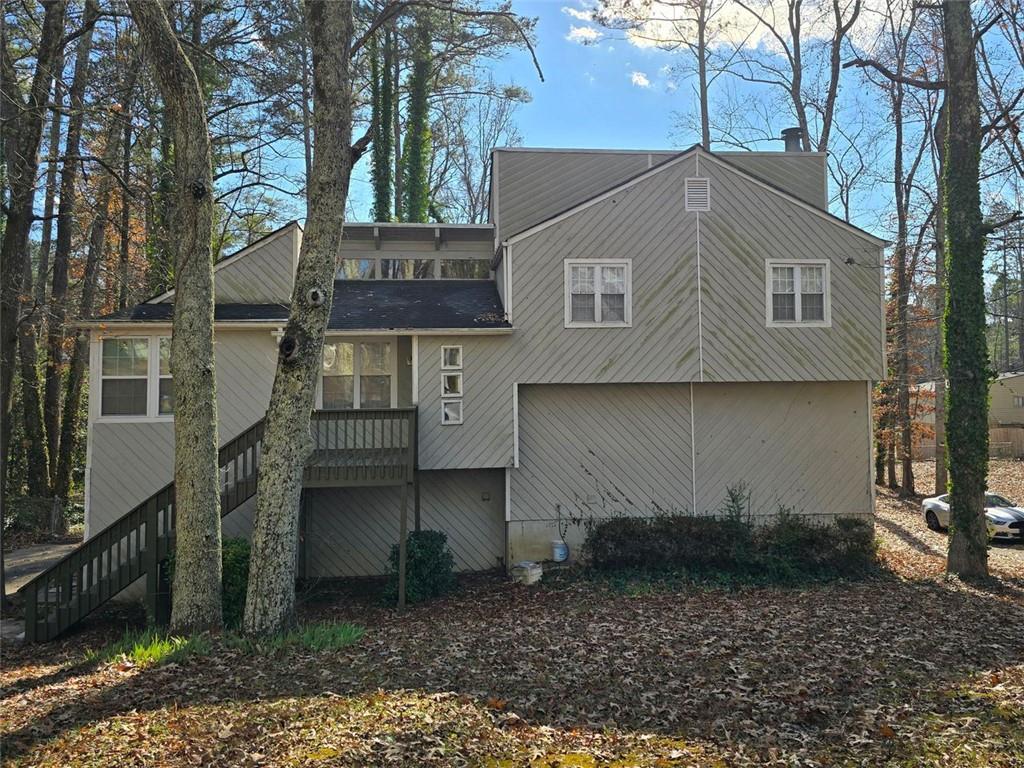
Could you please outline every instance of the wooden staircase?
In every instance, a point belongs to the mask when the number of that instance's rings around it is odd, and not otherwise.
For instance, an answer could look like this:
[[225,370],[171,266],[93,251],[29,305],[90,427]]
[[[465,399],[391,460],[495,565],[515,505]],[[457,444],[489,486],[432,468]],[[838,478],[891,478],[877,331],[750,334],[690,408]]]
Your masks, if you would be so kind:
[[[161,622],[167,589],[162,584],[162,567],[174,547],[175,487],[173,482],[158,491],[115,522],[90,538],[60,561],[20,589],[25,608],[25,638],[27,642],[41,642],[55,638],[142,577],[146,577],[146,607],[150,621]],[[222,481],[221,515],[225,516],[256,494],[264,422],[262,419],[220,448],[219,457]]]

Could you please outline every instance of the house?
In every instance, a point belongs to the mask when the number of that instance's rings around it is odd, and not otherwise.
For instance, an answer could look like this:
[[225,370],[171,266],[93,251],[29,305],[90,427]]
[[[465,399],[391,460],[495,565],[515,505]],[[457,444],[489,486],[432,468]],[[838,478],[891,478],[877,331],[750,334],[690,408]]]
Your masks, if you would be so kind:
[[[989,385],[989,436],[990,456],[1000,458],[1024,458],[1024,370],[1000,373]],[[915,458],[930,459],[935,458],[935,415],[934,410],[935,382],[924,382],[916,387],[917,398],[927,407],[919,411],[917,418],[922,435],[914,449]]]
[[[781,505],[818,519],[873,514],[871,383],[885,374],[881,263],[884,241],[828,214],[826,156],[800,152],[712,153],[696,146],[683,152],[504,149],[492,153],[490,222],[484,225],[362,223],[346,224],[313,422],[316,450],[305,471],[299,571],[308,578],[380,575],[398,535],[400,508],[408,504],[415,526],[446,531],[459,570],[479,570],[550,557],[552,541],[563,537],[577,553],[587,519],[677,511],[716,513],[730,485],[746,484],[755,514],[774,514]],[[143,572],[155,584],[153,563],[164,555],[172,515],[173,397],[167,354],[174,295],[172,291],[91,324],[91,377],[86,504],[87,537],[98,544],[69,564],[64,605],[83,595],[71,617],[88,610],[103,578],[112,592]],[[224,489],[224,536],[245,536],[251,528],[261,419],[268,403],[302,232],[294,222],[216,264],[216,367]],[[47,595],[62,588],[43,576],[37,583],[39,632],[60,631],[47,617],[64,615]]]

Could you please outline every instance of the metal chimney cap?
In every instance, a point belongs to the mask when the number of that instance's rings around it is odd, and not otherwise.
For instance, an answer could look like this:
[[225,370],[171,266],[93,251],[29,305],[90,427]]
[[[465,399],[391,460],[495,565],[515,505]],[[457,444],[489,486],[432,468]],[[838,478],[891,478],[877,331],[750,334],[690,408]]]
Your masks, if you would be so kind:
[[803,152],[802,144],[803,132],[800,127],[792,127],[781,130],[781,136],[785,144],[785,152]]

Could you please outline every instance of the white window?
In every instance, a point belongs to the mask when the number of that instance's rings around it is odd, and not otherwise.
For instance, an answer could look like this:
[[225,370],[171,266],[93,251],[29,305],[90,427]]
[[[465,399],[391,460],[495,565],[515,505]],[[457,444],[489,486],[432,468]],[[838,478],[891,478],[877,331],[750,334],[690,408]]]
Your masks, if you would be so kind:
[[442,364],[441,366],[443,370],[460,370],[462,367],[462,346],[448,346],[442,346]]
[[455,425],[463,423],[463,353],[462,346],[456,345],[445,345],[441,347],[442,355],[441,367],[442,371],[441,378],[442,382],[441,391],[441,425]]
[[565,327],[628,327],[631,323],[631,260],[604,261],[584,260],[565,260]]
[[442,397],[459,397],[463,395],[462,386],[462,372],[452,373],[442,373]]
[[321,389],[321,407],[329,410],[360,408],[393,408],[396,400],[394,345],[389,341],[328,341],[324,343]]
[[99,417],[138,419],[172,416],[174,411],[173,382],[170,367],[170,338],[154,336],[105,338],[100,343],[100,368]]
[[798,326],[826,327],[831,325],[830,302],[830,275],[829,262],[824,260],[806,261],[784,261],[766,260],[766,319],[768,327]]
[[1017,408],[1024,408],[1024,395],[1014,395],[1013,399],[1014,407]]
[[446,400],[442,401],[442,425],[455,425],[462,424],[463,420],[462,400]]

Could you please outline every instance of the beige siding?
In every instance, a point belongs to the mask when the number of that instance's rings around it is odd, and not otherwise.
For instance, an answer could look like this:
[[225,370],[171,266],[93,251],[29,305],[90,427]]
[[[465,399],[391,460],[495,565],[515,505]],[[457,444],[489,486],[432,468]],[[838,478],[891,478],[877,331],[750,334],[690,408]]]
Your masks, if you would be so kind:
[[691,385],[528,386],[520,391],[520,465],[510,471],[511,505],[509,540],[511,562],[549,556],[550,541],[562,534],[575,551],[582,543],[586,520],[622,515],[648,516],[668,511],[716,514],[730,485],[746,484],[755,514],[775,514],[780,504],[806,516],[869,515],[873,512],[867,382],[816,383],[696,384]]
[[702,514],[719,510],[729,486],[744,482],[751,494],[752,510],[757,514],[774,514],[781,504],[803,515],[864,515],[872,513],[871,454],[867,386],[866,382],[833,382],[825,383],[739,384],[694,385],[695,473],[697,480],[696,509]]
[[[515,369],[504,378],[526,383],[605,383],[639,381],[688,381],[699,377],[696,235],[696,214],[685,212],[682,193],[685,178],[696,173],[692,157],[512,244],[512,314],[515,331],[507,361]],[[565,329],[564,325],[565,258],[615,259],[632,258],[632,328]]]
[[715,154],[724,158],[729,162],[812,205],[822,209],[828,209],[827,172],[827,155],[816,153],[754,152],[725,152]]
[[[700,241],[704,367],[704,381],[838,380],[877,379],[884,375],[881,350],[884,331],[880,306],[879,245],[759,186],[754,185],[729,168],[702,157],[700,174],[711,179],[712,211],[700,214]],[[830,328],[766,328],[766,259],[826,259],[830,260],[832,323]]]
[[[311,491],[311,516],[309,520],[309,576],[330,577],[369,576],[387,573],[389,552],[398,539],[402,488],[392,487],[376,488],[319,489]],[[504,476],[501,470],[421,472],[421,528],[445,532],[459,571],[476,571],[498,567],[504,559]],[[409,521],[412,528],[412,498],[409,494]]]
[[1024,425],[1024,408],[1014,404],[1014,397],[1024,397],[1024,373],[1016,376],[1005,376],[993,382],[990,388],[990,410],[989,415],[990,423],[1001,426],[1012,425]]
[[[301,227],[293,223],[229,257],[215,267],[215,289],[216,301],[220,303],[286,303],[290,301],[294,274],[301,237]],[[173,302],[173,294],[162,298],[161,302]]]
[[[89,433],[89,499],[88,532],[92,535],[123,515],[173,479],[174,428],[172,421],[126,422],[105,422],[100,420],[92,423]],[[222,331],[217,334],[215,346],[218,396],[219,442],[223,444],[263,417],[270,395],[276,363],[276,345],[269,331]],[[239,510],[225,521],[225,534],[232,535],[245,529],[247,510]]]
[[[511,336],[439,336],[419,338],[419,466],[424,469],[505,467],[511,464],[513,445],[513,385],[506,359],[511,349]],[[461,345],[463,349],[463,423],[459,425],[441,425],[441,349],[442,345]]]
[[519,466],[511,471],[511,520],[554,520],[561,510],[563,517],[599,518],[622,515],[645,515],[692,509],[690,395],[688,385],[537,385],[520,387]]
[[[550,150],[497,150],[495,154],[497,205],[492,217],[497,225],[499,242],[609,189],[633,176],[678,154],[676,150],[637,151]],[[827,208],[826,156],[818,153],[748,152],[723,152],[718,154],[747,171],[817,207]]]
[[495,152],[496,164],[497,210],[494,216],[500,241],[600,193],[649,167],[649,153],[630,153],[567,151],[499,151]]

